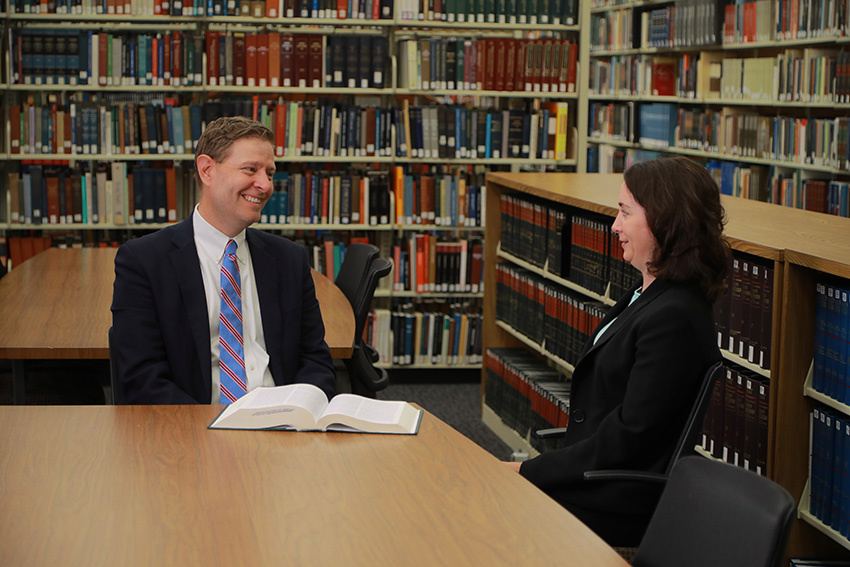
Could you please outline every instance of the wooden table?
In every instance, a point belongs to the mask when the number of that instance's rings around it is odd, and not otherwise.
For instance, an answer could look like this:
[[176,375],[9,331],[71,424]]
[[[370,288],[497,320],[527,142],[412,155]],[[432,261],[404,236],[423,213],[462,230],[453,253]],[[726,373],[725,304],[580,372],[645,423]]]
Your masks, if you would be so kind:
[[0,540],[3,564],[80,566],[225,565],[393,566],[398,565],[496,566],[547,565],[626,567],[619,555],[563,508],[462,435],[426,412],[418,436],[206,430],[220,406],[0,406]]
[[[24,403],[24,361],[40,359],[109,359],[108,330],[112,323],[111,310],[116,248],[96,248],[66,249],[50,248],[20,265],[0,280],[0,359],[13,359],[14,403]],[[354,333],[354,316],[349,302],[332,281],[313,270],[313,278],[325,325],[325,338],[335,359],[351,357]]]

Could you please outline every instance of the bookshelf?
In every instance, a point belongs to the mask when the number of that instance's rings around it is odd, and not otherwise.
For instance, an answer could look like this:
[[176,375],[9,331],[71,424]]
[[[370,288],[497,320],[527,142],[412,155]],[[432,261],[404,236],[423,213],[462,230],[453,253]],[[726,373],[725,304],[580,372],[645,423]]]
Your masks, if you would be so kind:
[[[732,352],[722,351],[726,360],[743,366],[769,381],[767,476],[784,487],[796,498],[808,499],[809,451],[809,417],[815,402],[822,403],[824,396],[803,388],[812,364],[814,345],[815,282],[820,278],[839,278],[846,284],[850,277],[850,249],[845,238],[850,232],[850,220],[747,200],[723,197],[728,219],[726,235],[735,255],[755,258],[774,268],[770,342],[769,368],[765,369]],[[530,197],[555,205],[569,205],[580,212],[607,215],[612,221],[617,212],[617,194],[622,181],[622,175],[559,173],[531,174],[494,172],[487,175],[487,210],[485,242],[485,261],[490,267],[502,263],[533,268],[529,260],[505,254],[500,250],[503,215],[498,206],[503,195]],[[534,354],[545,365],[567,373],[572,368],[555,359],[546,347],[523,336],[498,319],[497,269],[485,273],[484,330],[485,367],[482,371],[482,390],[488,393],[487,349],[515,348]],[[787,552],[789,556],[846,556],[846,542],[822,537],[828,530],[810,527],[812,516],[801,507],[801,521],[795,524]],[[511,446],[529,450],[528,426],[504,434],[506,418],[487,405],[485,399],[485,423],[497,424],[493,429]],[[601,303],[615,298],[590,294],[571,282],[567,287]],[[847,416],[845,405],[833,401],[827,405]]]
[[[585,75],[577,61],[586,47],[580,19],[585,16],[578,2],[558,2],[559,13],[551,15],[542,3],[514,12],[514,3],[437,3],[425,14],[410,2],[267,2],[73,1],[52,3],[15,2],[1,17],[9,40],[3,48],[3,199],[0,203],[0,233],[6,236],[10,255],[13,241],[45,236],[62,245],[112,245],[186,217],[196,197],[191,178],[193,155],[191,148],[204,122],[224,113],[253,114],[276,132],[279,179],[274,190],[284,192],[278,211],[271,208],[258,227],[298,239],[313,248],[316,268],[325,272],[325,240],[342,244],[365,237],[390,255],[395,244],[425,235],[440,243],[468,241],[471,265],[472,243],[482,239],[483,174],[488,170],[577,169],[583,160],[577,148]],[[387,278],[377,292],[372,332],[392,333],[389,315],[457,315],[459,329],[480,320],[481,290],[398,287]],[[166,170],[175,179],[174,188],[136,202],[99,189],[99,181],[114,182],[112,169],[99,179],[96,173],[108,163],[122,163],[124,187],[138,170]],[[539,50],[541,62],[565,44],[573,53],[574,66],[537,67],[535,50],[527,83],[505,84],[505,67],[484,68],[489,54],[517,47]],[[71,187],[77,177],[86,201],[59,203],[70,215],[54,215],[55,201],[45,189],[43,203],[28,204],[23,197],[34,169]],[[371,180],[362,219],[335,222],[333,193],[345,177]],[[292,196],[308,174],[331,183],[327,217],[294,208],[309,202]],[[445,353],[434,353],[433,362],[396,363],[408,368],[481,368],[472,349],[470,356],[447,362]],[[421,64],[425,47],[440,56],[465,50],[466,71],[449,78],[443,57],[427,67]],[[428,176],[444,183],[432,197],[445,213],[442,224],[427,216],[420,181]],[[160,128],[158,143],[170,138],[170,147],[143,147],[142,125]],[[83,111],[94,113],[91,138],[82,143],[82,123],[74,122]],[[483,136],[480,131],[504,119],[503,136]],[[164,132],[181,122],[186,143]],[[156,112],[157,123],[144,121],[140,108]],[[417,46],[411,57],[401,58],[403,43]],[[25,207],[40,204],[41,219],[34,219]],[[404,193],[404,178],[413,178],[414,192]],[[519,120],[519,132],[508,131],[508,119]],[[380,364],[392,367],[392,353],[386,353]],[[309,52],[301,59],[299,42],[303,40]],[[564,110],[556,133],[556,109]],[[478,139],[468,136],[477,125]],[[157,62],[142,55],[159,54]],[[465,194],[456,187],[464,180]]]
[[646,2],[593,2],[590,11],[591,24],[587,139],[589,171],[621,171],[629,159],[647,159],[659,153],[689,155],[711,168],[725,193],[750,199],[846,216],[849,181],[847,112],[850,108],[845,69],[848,15],[845,8],[782,0],[720,4],[708,1],[671,0]]

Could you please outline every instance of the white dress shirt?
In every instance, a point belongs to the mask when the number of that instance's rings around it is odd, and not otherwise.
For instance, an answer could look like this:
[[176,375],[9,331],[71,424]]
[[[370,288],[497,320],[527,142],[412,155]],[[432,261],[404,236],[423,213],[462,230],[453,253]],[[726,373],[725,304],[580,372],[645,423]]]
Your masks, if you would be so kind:
[[[205,291],[209,319],[212,374],[211,404],[220,404],[219,329],[221,287],[220,282],[221,268],[226,246],[230,238],[216,229],[203,218],[196,205],[193,216],[194,237],[200,264]],[[275,385],[269,368],[269,357],[265,347],[262,321],[251,257],[244,230],[233,238],[237,244],[237,259],[241,278],[244,354],[248,391],[260,386],[271,387]]]

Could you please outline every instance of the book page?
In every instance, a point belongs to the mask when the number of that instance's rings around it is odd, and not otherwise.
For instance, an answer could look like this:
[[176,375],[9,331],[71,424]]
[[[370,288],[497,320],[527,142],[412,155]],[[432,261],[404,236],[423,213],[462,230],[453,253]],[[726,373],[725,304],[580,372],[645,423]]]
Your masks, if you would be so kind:
[[323,413],[327,415],[333,414],[350,416],[360,420],[376,424],[394,424],[398,422],[406,402],[392,402],[376,400],[355,395],[342,394],[334,397]]
[[310,384],[294,384],[289,386],[266,388],[257,388],[257,393],[242,408],[248,410],[275,407],[294,406],[304,409],[312,415],[314,423],[318,421],[327,404],[327,397],[323,391],[317,387]]

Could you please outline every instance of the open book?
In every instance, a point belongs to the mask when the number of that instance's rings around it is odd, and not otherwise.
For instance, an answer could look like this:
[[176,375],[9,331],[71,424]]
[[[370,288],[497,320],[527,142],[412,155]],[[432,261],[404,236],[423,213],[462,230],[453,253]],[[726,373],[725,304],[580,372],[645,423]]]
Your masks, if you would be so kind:
[[319,388],[310,384],[295,384],[268,388],[256,388],[225,408],[219,416],[210,424],[208,428],[231,429],[292,429],[302,431],[336,431],[405,434],[412,435],[418,432],[423,411],[416,409],[407,402],[375,400],[352,394],[341,394],[334,397],[329,403],[326,394]]

